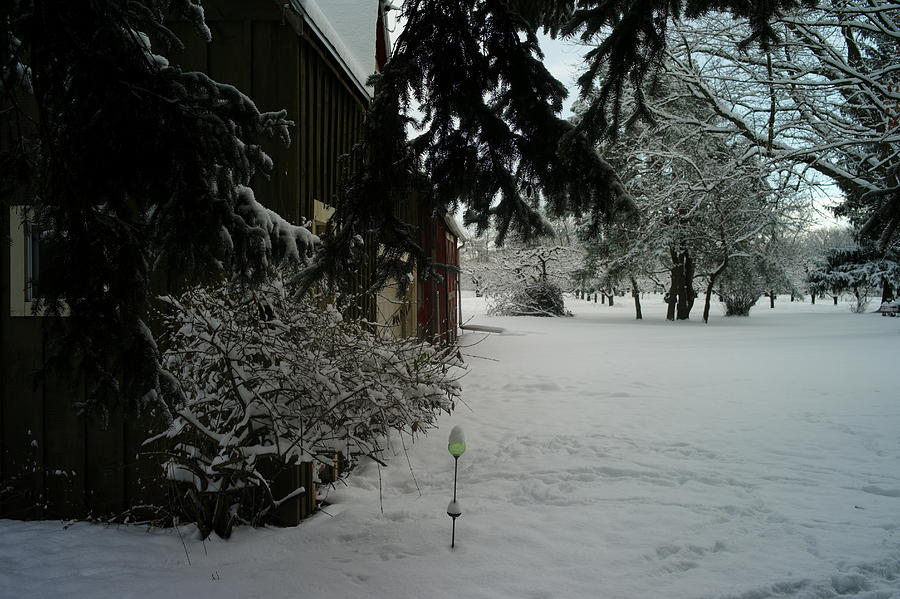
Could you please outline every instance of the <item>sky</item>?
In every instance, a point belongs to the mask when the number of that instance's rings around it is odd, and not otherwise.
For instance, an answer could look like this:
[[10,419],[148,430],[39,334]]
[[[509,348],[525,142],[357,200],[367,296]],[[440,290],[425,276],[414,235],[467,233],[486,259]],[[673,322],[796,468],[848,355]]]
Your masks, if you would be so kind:
[[569,95],[564,104],[563,117],[572,116],[571,108],[573,103],[578,98],[578,91],[576,82],[583,64],[583,55],[586,50],[584,46],[576,42],[557,39],[553,39],[546,35],[539,35],[540,44],[545,56],[544,61],[545,66],[552,75],[566,86],[569,91]]

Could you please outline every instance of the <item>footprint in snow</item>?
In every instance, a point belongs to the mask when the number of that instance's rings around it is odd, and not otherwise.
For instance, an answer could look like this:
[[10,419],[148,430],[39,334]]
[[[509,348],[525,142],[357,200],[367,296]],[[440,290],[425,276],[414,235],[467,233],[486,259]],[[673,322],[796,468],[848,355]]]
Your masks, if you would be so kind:
[[528,383],[509,383],[504,385],[503,389],[508,391],[525,392],[532,393],[536,391],[561,391],[562,389],[559,384],[553,381],[548,382]]
[[900,489],[887,489],[877,486],[872,485],[861,488],[861,490],[866,493],[887,497],[900,498]]

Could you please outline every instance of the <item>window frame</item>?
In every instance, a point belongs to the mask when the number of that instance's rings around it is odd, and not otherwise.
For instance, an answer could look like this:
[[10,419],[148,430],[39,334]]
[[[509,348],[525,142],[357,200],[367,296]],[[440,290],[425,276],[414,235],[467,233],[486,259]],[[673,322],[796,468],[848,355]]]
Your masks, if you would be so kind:
[[[29,205],[10,205],[9,210],[9,303],[9,317],[44,317],[47,311],[37,308],[34,299],[36,283],[41,284],[33,279],[40,269],[40,240],[35,234],[39,232],[32,223],[33,211]],[[69,308],[64,303],[61,316],[68,316]]]

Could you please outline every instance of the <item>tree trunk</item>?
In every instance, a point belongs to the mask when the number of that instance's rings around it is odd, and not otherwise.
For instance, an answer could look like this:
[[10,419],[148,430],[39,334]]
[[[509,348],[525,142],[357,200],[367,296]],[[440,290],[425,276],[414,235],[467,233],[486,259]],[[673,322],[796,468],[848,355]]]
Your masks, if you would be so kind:
[[811,304],[814,305],[815,305],[816,296],[816,292],[812,290],[811,295]]
[[630,283],[631,281],[631,292],[635,303],[636,319],[641,320],[642,318],[642,312],[640,300],[640,294],[637,283],[636,279],[632,277]]
[[793,302],[795,301],[795,296],[794,292],[791,292],[790,297],[790,301]]
[[883,278],[882,283],[882,303],[892,302],[894,299],[894,294],[893,287],[890,282]]
[[682,272],[678,294],[676,316],[676,320],[687,320],[694,303],[695,296],[694,291],[692,286],[694,274],[694,265],[689,253],[686,251],[679,256],[681,264],[679,266]]
[[678,297],[678,289],[681,283],[680,282],[682,275],[682,270],[676,263],[671,270],[671,285],[667,297],[667,320],[675,321],[676,315],[676,308]]
[[836,306],[838,303],[838,297],[839,296],[835,295],[833,297],[833,304]]
[[770,304],[770,308],[774,310],[775,304],[775,300],[776,296],[775,292],[770,290],[769,292]]
[[614,304],[614,293],[610,293],[609,295],[608,293],[609,305],[609,306],[613,306]]
[[711,303],[711,296],[715,282],[718,277],[724,271],[728,264],[728,258],[726,256],[720,265],[710,276],[706,291],[703,315],[703,319],[704,323],[708,323],[708,321]]

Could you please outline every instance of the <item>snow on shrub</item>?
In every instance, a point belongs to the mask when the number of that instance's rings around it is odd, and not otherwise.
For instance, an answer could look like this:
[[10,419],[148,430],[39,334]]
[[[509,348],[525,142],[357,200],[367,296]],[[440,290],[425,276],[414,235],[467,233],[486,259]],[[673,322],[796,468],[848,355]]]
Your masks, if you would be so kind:
[[461,392],[457,380],[464,373],[455,347],[437,348],[413,339],[388,339],[374,333],[366,322],[346,319],[321,296],[297,300],[278,279],[252,291],[224,284],[211,288],[194,288],[178,298],[164,297],[163,367],[171,374],[175,417],[168,430],[147,441],[165,443],[164,471],[186,501],[182,507],[197,522],[204,537],[213,530],[227,537],[234,521],[263,524],[281,502],[304,491],[296,488],[285,497],[274,497],[270,483],[285,467],[302,462],[330,464],[338,452],[351,466],[359,456],[376,456],[391,430],[411,435],[432,428],[439,412],[450,412]]
[[741,256],[733,259],[720,277],[718,283],[718,288],[720,299],[725,306],[727,316],[748,316],[751,309],[758,301],[764,291],[764,280],[760,273],[758,262],[753,258]]
[[570,315],[564,307],[563,292],[571,289],[579,255],[573,248],[558,246],[537,246],[533,247],[496,250],[489,261],[472,263],[466,268],[487,298],[488,315],[532,316],[563,316]]
[[522,284],[522,286],[513,289],[511,293],[500,296],[495,296],[495,300],[491,306],[493,313],[517,316],[566,316],[567,312],[564,306],[563,293],[559,286],[547,280],[538,279],[538,280]]

